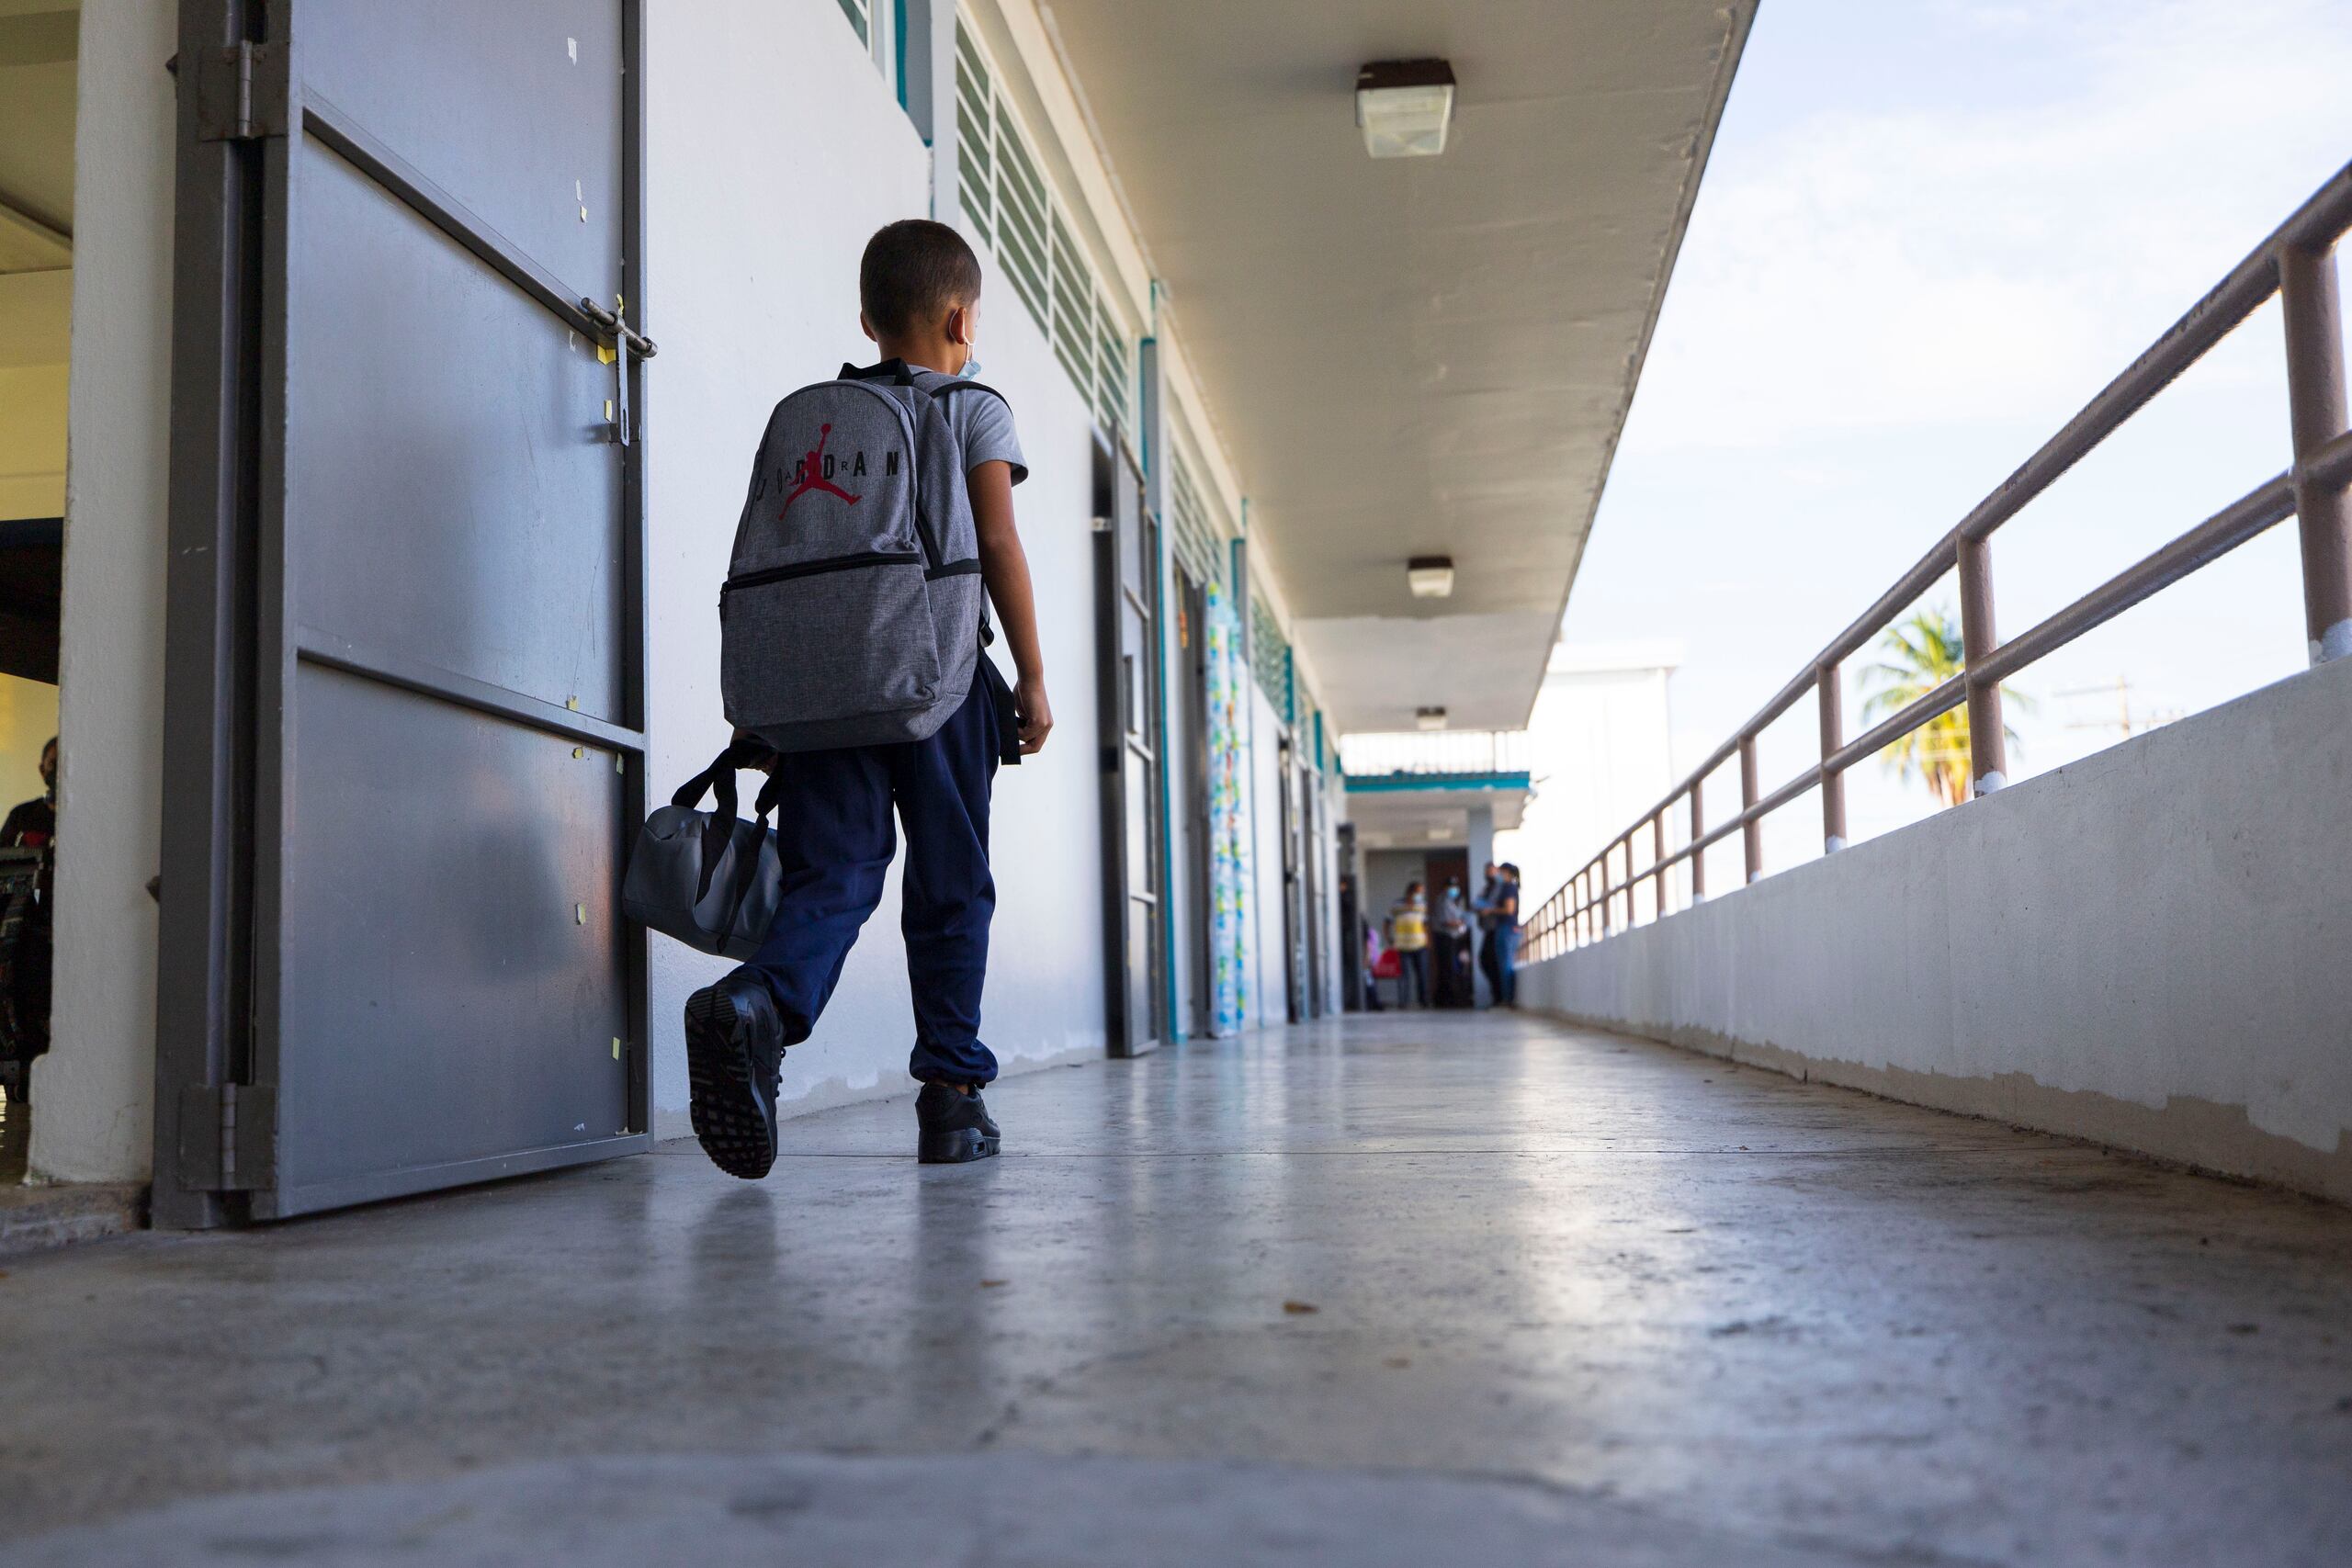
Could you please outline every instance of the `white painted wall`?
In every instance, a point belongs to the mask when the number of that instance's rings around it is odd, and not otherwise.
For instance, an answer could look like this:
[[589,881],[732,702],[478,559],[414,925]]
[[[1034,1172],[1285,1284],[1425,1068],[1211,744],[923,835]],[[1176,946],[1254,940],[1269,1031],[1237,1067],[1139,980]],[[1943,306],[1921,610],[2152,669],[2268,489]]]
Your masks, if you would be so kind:
[[61,688],[61,813],[52,1051],[35,1068],[38,1103],[30,1157],[37,1174],[64,1180],[144,1180],[150,1168],[156,920],[145,884],[158,870],[168,430],[175,91],[163,65],[175,51],[176,7],[172,0],[115,0],[84,7],[80,23],[74,308]]
[[1408,886],[1414,881],[1428,882],[1426,852],[1417,850],[1374,850],[1364,852],[1363,910],[1367,922],[1378,928],[1386,919],[1393,906],[1401,899]]
[[[65,363],[17,365],[8,363],[9,349],[0,343],[0,519],[54,517],[61,515],[64,492],[69,370]],[[23,294],[13,276],[0,278],[0,290]],[[17,275],[34,280],[63,279],[68,274]]]
[[[857,327],[856,265],[867,237],[887,220],[929,214],[929,153],[831,0],[709,0],[695,8],[654,7],[649,39],[649,331],[662,345],[650,381],[652,745],[657,785],[664,787],[703,767],[728,738],[718,696],[717,599],[756,441],[775,400],[872,352]],[[984,378],[1012,403],[1033,476],[1014,495],[1037,592],[1057,728],[1046,752],[999,775],[991,843],[1000,893],[982,1035],[1010,1069],[1104,1048],[1092,660],[1091,417],[1016,294],[979,245],[988,272],[978,345]],[[798,1111],[902,1090],[912,1032],[894,874],[814,1037],[787,1058],[781,1093]],[[727,965],[655,937],[650,967],[657,1133],[682,1133],[687,1095],[679,1016],[686,995]]]
[[2278,1180],[2352,1201],[2352,660],[2314,670],[2003,791],[1521,972],[1522,1003],[1918,1100],[2098,1139],[2223,1171]]

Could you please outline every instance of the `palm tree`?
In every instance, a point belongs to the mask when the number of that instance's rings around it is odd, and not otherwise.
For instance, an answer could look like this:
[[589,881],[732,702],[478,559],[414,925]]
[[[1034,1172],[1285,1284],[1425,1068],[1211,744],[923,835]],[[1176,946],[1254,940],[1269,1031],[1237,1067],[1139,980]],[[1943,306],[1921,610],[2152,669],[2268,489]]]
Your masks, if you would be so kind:
[[[1965,661],[1961,627],[1945,610],[1924,609],[1889,629],[1881,647],[1887,659],[1864,668],[1861,679],[1871,690],[1862,707],[1865,724],[1895,714],[1964,671]],[[1969,715],[1964,702],[1885,746],[1881,757],[1904,777],[1920,776],[1939,803],[1948,807],[1968,799],[1972,794]],[[2030,713],[2031,700],[2005,685],[2004,698]],[[2004,727],[2010,748],[2019,745],[2015,729]]]

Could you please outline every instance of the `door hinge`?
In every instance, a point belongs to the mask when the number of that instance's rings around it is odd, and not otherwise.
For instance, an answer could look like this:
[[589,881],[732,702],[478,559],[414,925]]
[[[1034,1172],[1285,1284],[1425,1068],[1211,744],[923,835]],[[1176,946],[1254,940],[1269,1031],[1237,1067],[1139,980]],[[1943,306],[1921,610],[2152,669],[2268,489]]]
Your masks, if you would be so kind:
[[273,1086],[231,1084],[186,1086],[182,1091],[179,1122],[179,1178],[182,1187],[198,1191],[232,1191],[258,1190],[274,1184],[276,1147],[276,1092]]
[[247,42],[199,54],[196,82],[200,141],[245,141],[287,135],[288,128],[290,90],[288,49],[282,41]]

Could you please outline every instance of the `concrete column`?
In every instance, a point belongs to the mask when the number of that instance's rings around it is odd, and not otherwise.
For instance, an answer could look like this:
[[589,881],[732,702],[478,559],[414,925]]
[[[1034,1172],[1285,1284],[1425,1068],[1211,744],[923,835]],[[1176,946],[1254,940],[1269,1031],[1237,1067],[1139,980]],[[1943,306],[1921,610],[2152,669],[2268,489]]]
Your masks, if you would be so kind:
[[1467,840],[1469,875],[1474,884],[1482,880],[1483,867],[1494,855],[1494,813],[1491,805],[1479,805],[1469,809]]
[[[1484,884],[1483,870],[1487,863],[1494,858],[1494,812],[1491,805],[1482,804],[1468,809],[1467,847],[1469,894],[1474,898]],[[1474,987],[1483,988],[1487,1002],[1490,1005],[1496,1000],[1481,969],[1474,964]],[[1474,942],[1484,942],[1484,932],[1474,935]]]

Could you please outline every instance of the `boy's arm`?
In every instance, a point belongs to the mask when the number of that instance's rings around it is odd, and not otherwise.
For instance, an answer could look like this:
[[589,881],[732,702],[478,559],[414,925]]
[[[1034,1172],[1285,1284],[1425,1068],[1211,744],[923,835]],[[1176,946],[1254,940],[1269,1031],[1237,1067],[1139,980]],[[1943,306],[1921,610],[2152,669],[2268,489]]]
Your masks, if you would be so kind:
[[1014,522],[1011,464],[994,459],[975,466],[967,478],[984,583],[997,612],[1017,671],[1014,690],[1022,753],[1040,751],[1054,723],[1046,690],[1031,576]]

